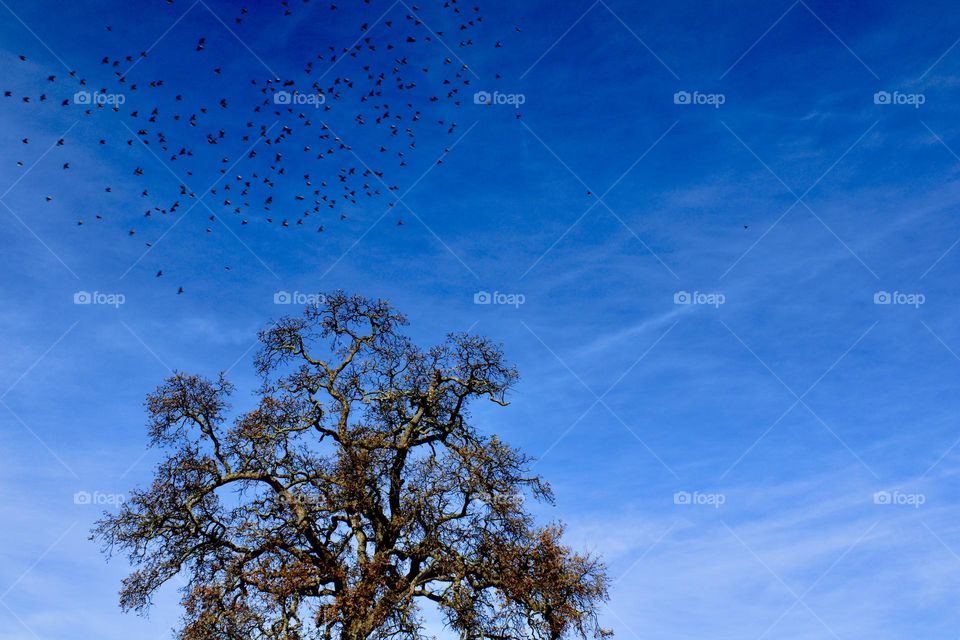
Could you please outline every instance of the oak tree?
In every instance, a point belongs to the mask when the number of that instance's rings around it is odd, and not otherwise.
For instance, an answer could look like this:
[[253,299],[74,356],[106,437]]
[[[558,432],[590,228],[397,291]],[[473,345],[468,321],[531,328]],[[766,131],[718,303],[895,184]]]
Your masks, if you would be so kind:
[[465,638],[553,640],[610,634],[598,625],[598,606],[607,599],[608,578],[601,560],[563,545],[561,524],[538,526],[524,508],[523,497],[552,501],[549,485],[529,471],[531,458],[471,425],[469,406],[482,398],[501,406],[518,375],[498,346],[482,336],[452,334],[439,346],[422,350],[400,332],[407,321],[385,302],[335,293],[297,317],[285,317],[261,334],[256,366],[262,381],[255,408],[234,415],[229,401],[233,388],[222,374],[214,379],[176,373],[147,398],[151,444],[165,454],[148,489],[133,491],[121,509],[100,519],[93,533],[108,554],[120,549],[134,566],[123,582],[120,600],[123,609],[145,612],[158,589],[179,574],[183,577],[183,622],[178,634],[184,640],[418,639],[425,636],[422,606],[431,603],[454,635]]

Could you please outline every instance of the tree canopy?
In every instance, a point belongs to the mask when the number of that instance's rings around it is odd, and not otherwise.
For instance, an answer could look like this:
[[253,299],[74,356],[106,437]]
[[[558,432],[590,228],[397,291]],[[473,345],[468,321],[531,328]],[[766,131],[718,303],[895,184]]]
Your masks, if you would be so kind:
[[134,491],[118,512],[103,515],[93,533],[108,554],[120,549],[134,567],[123,583],[119,602],[124,609],[145,612],[157,590],[178,574],[184,576],[182,640],[424,638],[422,605],[432,602],[454,634],[464,638],[553,640],[610,634],[598,625],[598,607],[607,597],[608,580],[601,559],[571,550],[562,543],[562,524],[539,526],[524,508],[523,496],[552,502],[549,484],[529,472],[531,458],[470,424],[469,404],[484,399],[503,406],[517,375],[498,345],[479,335],[451,334],[442,344],[423,350],[400,332],[407,320],[384,302],[335,292],[297,317],[285,317],[263,332],[255,366],[262,380],[255,408],[234,415],[229,400],[234,389],[221,373],[215,380],[176,372],[147,397],[150,443],[165,452],[149,488]]

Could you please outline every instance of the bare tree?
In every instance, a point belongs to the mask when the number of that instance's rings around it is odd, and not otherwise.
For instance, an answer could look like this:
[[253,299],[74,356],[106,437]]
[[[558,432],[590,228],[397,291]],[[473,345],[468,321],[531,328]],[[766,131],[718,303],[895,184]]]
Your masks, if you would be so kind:
[[146,611],[156,590],[180,572],[189,580],[183,591],[182,640],[243,639],[299,640],[310,638],[353,640],[424,637],[421,605],[431,601],[454,633],[464,638],[556,640],[567,636],[608,636],[598,625],[598,606],[607,599],[608,578],[599,558],[573,552],[561,543],[562,525],[537,526],[523,508],[522,495],[552,501],[549,485],[529,472],[530,458],[469,424],[470,401],[485,398],[501,406],[517,375],[498,346],[482,337],[451,334],[443,344],[423,351],[398,331],[407,321],[386,303],[337,293],[298,317],[287,317],[259,335],[263,346],[255,362],[263,382],[257,407],[230,420],[230,382],[177,373],[147,398],[151,444],[167,452],[148,490],[134,491],[119,512],[104,515],[93,532],[108,555],[120,548],[135,568],[123,582],[120,601],[124,610]]

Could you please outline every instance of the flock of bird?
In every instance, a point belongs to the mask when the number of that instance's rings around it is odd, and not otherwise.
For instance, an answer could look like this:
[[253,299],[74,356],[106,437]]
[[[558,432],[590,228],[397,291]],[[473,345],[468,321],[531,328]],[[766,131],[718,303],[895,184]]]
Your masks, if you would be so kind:
[[[156,238],[182,215],[205,216],[207,233],[214,233],[218,221],[237,227],[260,224],[322,231],[333,222],[365,209],[361,201],[385,200],[375,215],[392,211],[404,167],[416,165],[414,177],[425,170],[424,162],[439,164],[458,134],[457,109],[473,103],[475,73],[462,61],[466,48],[502,49],[496,28],[478,29],[484,19],[479,7],[452,0],[435,0],[428,25],[419,6],[386,0],[358,0],[347,10],[304,0],[296,10],[288,1],[239,9],[231,24],[218,18],[211,30],[191,34],[187,48],[182,37],[168,39],[178,47],[157,43],[156,50],[123,51],[133,40],[106,24],[102,42],[110,51],[84,69],[33,79],[40,92],[22,96],[9,89],[2,94],[17,107],[61,109],[82,122],[92,122],[94,134],[84,151],[110,165],[114,184],[81,185],[101,192],[74,222],[79,228],[112,215],[125,220],[125,235]],[[336,43],[308,50],[294,42],[283,46],[279,63],[269,65],[245,44],[258,41],[293,16],[307,19],[291,24],[291,30],[315,27]],[[47,151],[68,175],[73,170],[69,132]],[[17,165],[23,172],[40,153],[29,136],[20,140],[25,150]],[[491,31],[490,40],[477,45],[473,38]],[[295,69],[279,78],[271,67]],[[58,186],[72,189],[70,180],[59,180]],[[419,152],[421,138],[432,144]],[[164,70],[166,78],[147,75]],[[166,221],[163,227],[150,226],[155,221]],[[395,225],[404,225],[398,212]]]

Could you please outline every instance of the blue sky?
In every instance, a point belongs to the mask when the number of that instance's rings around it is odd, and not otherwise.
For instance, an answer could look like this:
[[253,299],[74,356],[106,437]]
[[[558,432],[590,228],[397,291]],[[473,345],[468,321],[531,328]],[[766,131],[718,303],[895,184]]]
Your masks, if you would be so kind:
[[[271,226],[212,225],[201,208],[177,223],[143,223],[129,164],[144,166],[151,189],[169,188],[173,176],[145,148],[97,148],[104,123],[77,122],[76,111],[0,102],[0,237],[4,256],[0,279],[0,521],[0,639],[167,637],[178,616],[174,588],[161,595],[148,620],[120,613],[115,602],[124,562],[106,563],[86,535],[100,508],[74,502],[77,491],[111,497],[148,482],[156,455],[147,451],[142,398],[172,369],[209,374],[226,369],[239,387],[238,408],[256,385],[251,365],[256,331],[295,307],[275,304],[275,293],[344,290],[387,298],[409,316],[414,337],[426,345],[452,330],[478,331],[500,340],[522,374],[508,409],[476,406],[477,423],[529,452],[558,495],[556,507],[532,506],[542,520],[564,519],[571,543],[604,554],[616,583],[603,621],[622,638],[944,638],[958,635],[960,575],[958,507],[960,328],[955,282],[960,271],[960,128],[957,123],[960,21],[950,3],[821,2],[484,2],[487,29],[506,45],[456,51],[473,70],[472,89],[523,97],[523,106],[462,104],[455,136],[426,135],[405,171],[387,178],[404,196],[386,217],[384,202],[361,201],[343,222],[331,217],[323,234]],[[230,34],[219,21],[234,15],[226,3],[56,3],[1,1],[0,46],[4,88],[35,96],[47,75],[97,67],[102,51],[152,49],[138,73],[202,93],[207,81],[187,54],[200,33],[239,74],[295,70],[321,38],[341,36],[297,2],[292,19],[270,18]],[[121,306],[73,304],[77,291],[121,294]],[[126,193],[102,207],[108,220],[92,224],[104,180]],[[339,133],[362,153],[368,132],[347,126]],[[474,304],[477,292],[488,292],[523,304]],[[216,177],[198,175],[192,188],[200,192]],[[60,166],[69,159],[77,170],[67,180]],[[66,147],[48,148],[68,130]]]

